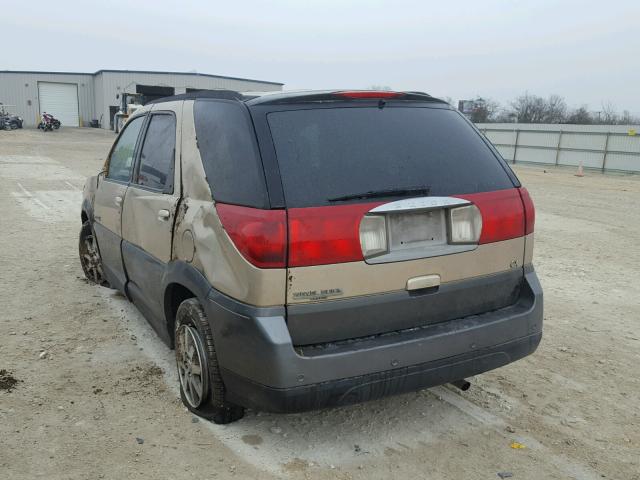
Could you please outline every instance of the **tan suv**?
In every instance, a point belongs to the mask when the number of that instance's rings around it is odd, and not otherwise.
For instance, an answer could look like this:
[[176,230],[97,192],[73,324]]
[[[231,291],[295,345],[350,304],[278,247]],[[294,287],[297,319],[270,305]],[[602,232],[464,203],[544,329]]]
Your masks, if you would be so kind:
[[534,209],[528,194],[499,154],[464,117],[443,101],[417,92],[329,91],[252,95],[214,90],[160,99],[136,112],[119,135],[100,174],[87,180],[84,190],[79,256],[88,279],[121,291],[139,308],[165,342],[175,348],[182,400],[191,411],[222,424],[240,418],[245,407],[278,412],[294,412],[362,401],[450,382],[459,385],[464,378],[499,367],[534,352],[542,336],[542,291],[532,265]]

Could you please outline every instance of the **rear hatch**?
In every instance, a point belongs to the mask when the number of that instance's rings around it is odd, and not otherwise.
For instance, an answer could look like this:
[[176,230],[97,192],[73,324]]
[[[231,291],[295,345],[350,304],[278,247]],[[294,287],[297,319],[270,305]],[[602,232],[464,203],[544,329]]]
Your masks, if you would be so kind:
[[[345,95],[326,101],[283,102],[251,108],[263,152],[271,151],[281,180],[282,200],[287,216],[287,322],[295,345],[318,344],[392,332],[502,308],[516,302],[523,275],[524,238],[527,229],[520,185],[511,171],[466,119],[446,104],[432,100],[418,101],[392,97],[380,98],[375,94]],[[274,173],[265,165],[267,178]]]

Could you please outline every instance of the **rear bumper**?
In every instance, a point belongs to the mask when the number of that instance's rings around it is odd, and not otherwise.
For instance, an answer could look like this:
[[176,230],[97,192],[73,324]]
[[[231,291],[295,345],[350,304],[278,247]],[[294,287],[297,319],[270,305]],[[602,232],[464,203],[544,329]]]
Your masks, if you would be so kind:
[[510,363],[535,351],[541,339],[543,310],[541,286],[533,269],[529,268],[525,273],[524,283],[517,300],[512,306],[489,312],[393,333],[313,347],[294,348],[286,323],[284,307],[256,308],[241,304],[212,290],[205,307],[216,339],[216,347],[229,400],[248,407],[275,412],[293,412],[358,402],[433,386],[481,373]]

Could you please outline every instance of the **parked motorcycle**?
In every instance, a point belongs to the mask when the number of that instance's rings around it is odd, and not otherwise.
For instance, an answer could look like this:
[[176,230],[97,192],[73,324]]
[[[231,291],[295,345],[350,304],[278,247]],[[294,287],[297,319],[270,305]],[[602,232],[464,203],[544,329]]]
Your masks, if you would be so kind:
[[45,132],[59,129],[61,125],[61,122],[50,114],[43,112],[41,121],[36,128],[41,129]]
[[11,130],[22,128],[23,124],[23,119],[17,115],[9,113],[6,109],[6,105],[0,104],[0,129]]

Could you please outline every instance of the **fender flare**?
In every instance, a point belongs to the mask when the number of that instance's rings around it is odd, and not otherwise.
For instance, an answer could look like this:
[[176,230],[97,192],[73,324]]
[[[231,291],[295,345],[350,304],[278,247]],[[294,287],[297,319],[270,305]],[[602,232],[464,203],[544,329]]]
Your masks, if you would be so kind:
[[162,278],[162,296],[165,328],[170,337],[171,328],[169,324],[172,319],[171,302],[168,294],[169,288],[172,284],[177,284],[187,289],[194,294],[197,299],[204,305],[212,288],[208,281],[201,272],[192,265],[182,260],[175,260],[168,263]]
[[81,212],[85,212],[90,222],[92,223],[94,222],[93,207],[91,203],[88,198],[84,198],[82,203],[81,210]]
[[208,281],[201,272],[192,265],[182,260],[175,260],[168,263],[162,278],[163,293],[170,284],[176,283],[181,285],[193,292],[201,301],[205,300],[212,288]]

